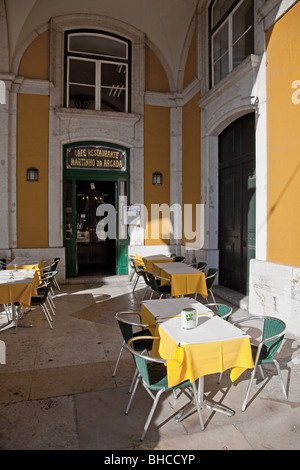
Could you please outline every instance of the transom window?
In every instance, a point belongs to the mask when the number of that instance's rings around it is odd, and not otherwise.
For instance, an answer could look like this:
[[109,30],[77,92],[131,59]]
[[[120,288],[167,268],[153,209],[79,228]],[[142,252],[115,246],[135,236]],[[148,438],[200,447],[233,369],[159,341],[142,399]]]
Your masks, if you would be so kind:
[[105,111],[130,112],[130,71],[131,53],[130,42],[122,38],[104,33],[87,30],[85,31],[77,31],[67,32],[65,38],[65,107],[70,108],[91,109]]
[[210,27],[211,49],[211,75],[212,87],[221,80],[248,56],[254,52],[253,0],[214,0],[210,6]]

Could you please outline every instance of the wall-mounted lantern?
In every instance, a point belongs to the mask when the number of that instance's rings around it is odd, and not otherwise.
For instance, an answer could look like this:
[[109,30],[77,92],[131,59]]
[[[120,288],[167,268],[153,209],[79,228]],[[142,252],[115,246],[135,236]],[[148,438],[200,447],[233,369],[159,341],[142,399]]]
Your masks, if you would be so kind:
[[27,169],[27,181],[38,181],[38,176],[39,170],[37,168],[31,167]]
[[152,184],[155,185],[162,185],[162,173],[158,172],[154,172],[152,175]]

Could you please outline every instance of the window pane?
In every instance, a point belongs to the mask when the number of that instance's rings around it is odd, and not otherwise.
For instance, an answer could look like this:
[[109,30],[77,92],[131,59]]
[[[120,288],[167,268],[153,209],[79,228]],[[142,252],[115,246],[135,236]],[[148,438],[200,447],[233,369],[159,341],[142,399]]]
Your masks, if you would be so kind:
[[88,109],[95,109],[95,87],[90,87],[79,85],[69,85],[69,108]]
[[214,82],[213,84],[215,85],[223,78],[228,74],[229,70],[229,65],[228,61],[229,61],[228,57],[228,53],[226,54],[214,64]]
[[101,82],[102,86],[106,86],[117,85],[124,87],[126,84],[126,66],[122,64],[112,63],[102,63],[101,70]]
[[213,37],[213,58],[214,62],[215,62],[226,53],[228,52],[228,23],[226,22],[215,34]]
[[211,28],[213,28],[218,22],[226,13],[229,9],[233,3],[234,0],[216,0],[212,8],[211,20],[212,24],[211,23]]
[[103,87],[101,89],[101,111],[111,111],[126,112],[126,106],[125,108],[126,98],[126,90],[121,88]]
[[254,30],[250,29],[247,34],[245,34],[238,42],[237,41],[233,47],[233,68],[234,68],[253,52],[253,31]]
[[232,16],[232,21],[233,29],[232,33],[233,41],[233,45],[248,29],[253,27],[253,4],[252,0],[245,0],[236,11]]
[[95,54],[105,56],[122,58],[127,59],[127,44],[119,40],[105,36],[100,35],[86,34],[77,34],[75,35],[69,35],[69,51],[81,53]]
[[86,60],[76,59],[69,59],[69,82],[74,83],[79,83],[89,85],[95,85],[95,62]]
[[124,64],[110,63],[102,63],[101,70],[101,110],[119,111],[124,112],[126,111],[125,107],[126,97],[126,75],[127,69]]

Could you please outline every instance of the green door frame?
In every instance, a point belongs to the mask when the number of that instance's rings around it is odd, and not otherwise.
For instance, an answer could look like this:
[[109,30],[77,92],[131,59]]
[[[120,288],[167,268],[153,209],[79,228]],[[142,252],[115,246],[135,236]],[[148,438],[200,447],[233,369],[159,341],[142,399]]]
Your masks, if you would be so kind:
[[[63,169],[63,222],[64,232],[63,236],[64,242],[66,262],[66,277],[74,277],[78,276],[76,229],[76,184],[78,180],[97,181],[110,181],[115,182],[116,220],[116,229],[117,233],[116,246],[116,274],[128,274],[128,259],[127,259],[129,240],[127,227],[122,229],[123,238],[118,237],[121,229],[119,222],[122,209],[122,205],[128,204],[130,187],[129,182],[129,149],[119,145],[111,143],[96,141],[85,141],[66,144],[63,148],[63,156],[64,162]],[[67,163],[67,158],[68,148],[71,152],[78,148],[82,150],[81,154],[84,154],[84,149],[98,150],[99,155],[107,149],[116,155],[119,152],[126,156],[122,163],[122,170],[117,170],[111,169],[109,164],[107,169],[95,167],[89,168],[70,168]],[[74,228],[72,237],[68,232],[67,228],[68,223]],[[96,161],[100,167],[104,161],[103,157],[99,157]],[[115,156],[115,160],[111,160],[113,164],[117,161]]]

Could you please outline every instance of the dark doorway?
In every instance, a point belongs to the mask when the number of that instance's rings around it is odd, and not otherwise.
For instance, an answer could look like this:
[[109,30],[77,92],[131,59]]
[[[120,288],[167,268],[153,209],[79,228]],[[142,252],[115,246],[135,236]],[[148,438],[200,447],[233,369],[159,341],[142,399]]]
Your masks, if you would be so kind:
[[222,132],[219,137],[219,250],[220,254],[219,265],[220,269],[219,276],[219,283],[243,294],[248,294],[249,262],[255,255],[255,153],[255,116],[252,112],[235,121]]
[[102,220],[106,219],[107,213],[100,217],[97,213],[97,208],[102,204],[110,204],[115,208],[115,182],[109,181],[85,181],[81,180],[76,182],[76,203],[77,249],[78,275],[94,274],[102,271],[106,271],[115,273],[116,267],[116,239],[112,239],[106,236],[107,227],[100,224]]

